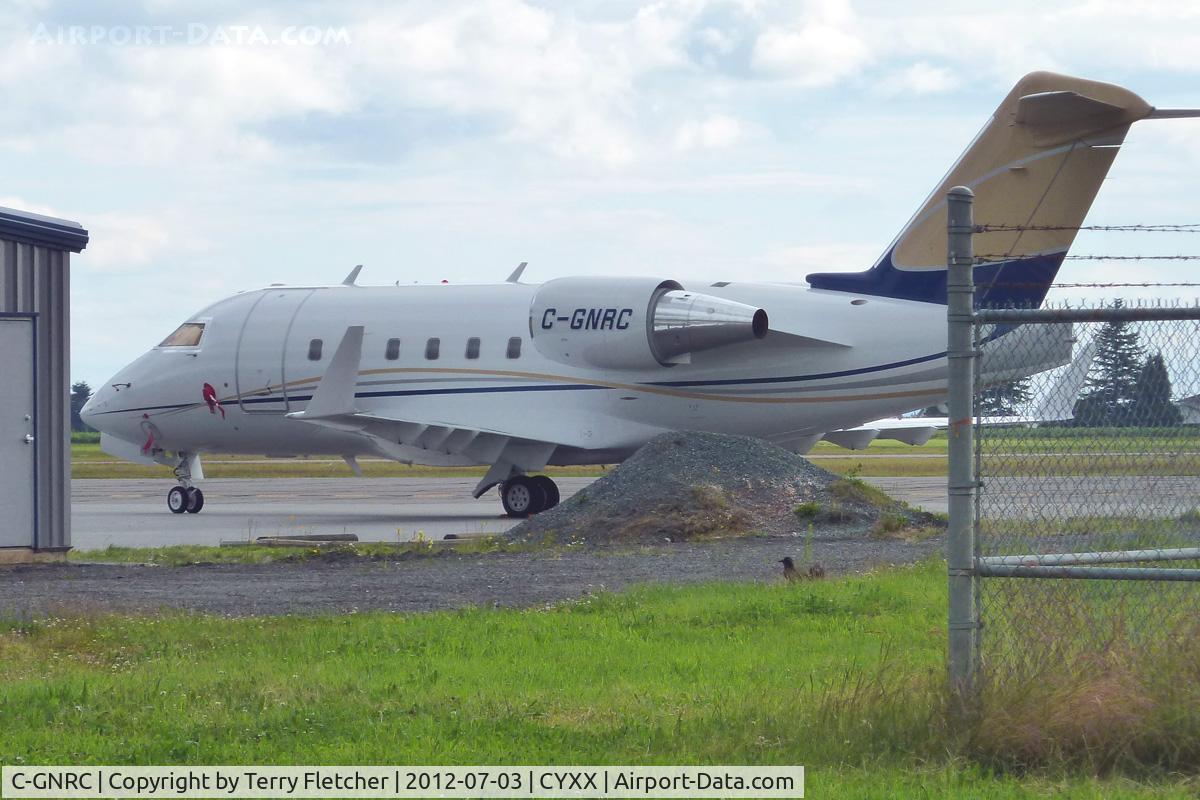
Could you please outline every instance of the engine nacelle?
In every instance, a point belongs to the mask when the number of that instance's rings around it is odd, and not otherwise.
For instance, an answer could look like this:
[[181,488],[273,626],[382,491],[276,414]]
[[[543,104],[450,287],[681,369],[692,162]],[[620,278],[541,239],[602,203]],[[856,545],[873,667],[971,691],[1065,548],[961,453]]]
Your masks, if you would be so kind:
[[530,323],[532,341],[539,352],[551,360],[569,365],[619,369],[651,368],[688,362],[692,353],[765,337],[769,324],[765,311],[741,303],[686,291],[676,281],[645,278],[571,277],[548,281],[538,289],[532,301]]

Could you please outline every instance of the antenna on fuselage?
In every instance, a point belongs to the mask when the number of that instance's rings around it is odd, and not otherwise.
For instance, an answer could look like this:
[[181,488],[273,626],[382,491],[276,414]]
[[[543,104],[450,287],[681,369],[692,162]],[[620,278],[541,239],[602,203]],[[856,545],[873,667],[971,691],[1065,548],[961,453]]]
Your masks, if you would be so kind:
[[519,283],[519,279],[529,262],[522,261],[506,280],[506,282],[513,283]]
[[364,265],[360,265],[356,265],[343,281],[341,285],[348,286],[356,286],[355,282]]

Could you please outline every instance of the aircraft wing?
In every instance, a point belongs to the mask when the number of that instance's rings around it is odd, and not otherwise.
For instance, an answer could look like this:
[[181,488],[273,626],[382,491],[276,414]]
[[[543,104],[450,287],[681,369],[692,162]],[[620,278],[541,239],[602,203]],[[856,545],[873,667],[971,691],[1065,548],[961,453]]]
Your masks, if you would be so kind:
[[473,396],[409,396],[394,408],[364,410],[357,407],[355,393],[361,357],[363,326],[348,327],[305,410],[288,414],[289,419],[364,436],[381,456],[401,461],[429,463],[511,465],[530,472],[544,468],[557,447],[588,449],[618,447],[627,441],[632,444],[663,432],[651,426],[564,409],[551,416],[514,416],[509,409],[500,410]]

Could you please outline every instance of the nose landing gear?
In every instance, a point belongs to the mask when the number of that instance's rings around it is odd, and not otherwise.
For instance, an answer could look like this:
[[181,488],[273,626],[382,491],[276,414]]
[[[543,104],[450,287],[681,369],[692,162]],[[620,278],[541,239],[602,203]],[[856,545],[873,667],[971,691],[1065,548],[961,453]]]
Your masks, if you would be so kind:
[[500,488],[502,504],[507,515],[511,517],[527,517],[544,511],[557,505],[560,499],[559,491],[554,481],[546,476],[536,476],[516,475],[503,482]]
[[191,465],[193,460],[199,461],[193,454],[179,453],[180,461],[173,471],[180,485],[173,487],[169,491],[167,497],[167,507],[174,514],[188,513],[193,514],[199,513],[204,505],[204,496],[202,491],[191,484],[193,476]]

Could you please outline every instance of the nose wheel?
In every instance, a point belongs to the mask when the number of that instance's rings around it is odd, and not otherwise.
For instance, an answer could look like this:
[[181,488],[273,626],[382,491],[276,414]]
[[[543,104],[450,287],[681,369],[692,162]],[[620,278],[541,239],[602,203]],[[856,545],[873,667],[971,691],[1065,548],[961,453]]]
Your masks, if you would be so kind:
[[545,476],[532,476],[519,475],[511,478],[501,484],[500,492],[503,508],[509,517],[524,518],[551,508],[558,504],[560,497],[559,491],[553,480]]
[[174,486],[168,493],[167,498],[168,509],[173,513],[178,514],[189,513],[194,514],[200,512],[204,505],[204,496],[202,491],[195,487]]
[[193,474],[193,467],[199,469],[199,458],[197,454],[180,452],[178,462],[174,469],[175,478],[179,481],[178,485],[169,490],[167,497],[167,507],[173,514],[181,514],[186,513],[195,514],[200,512],[204,506],[204,496],[201,490],[192,485],[193,477],[200,480],[203,476],[201,471]]

